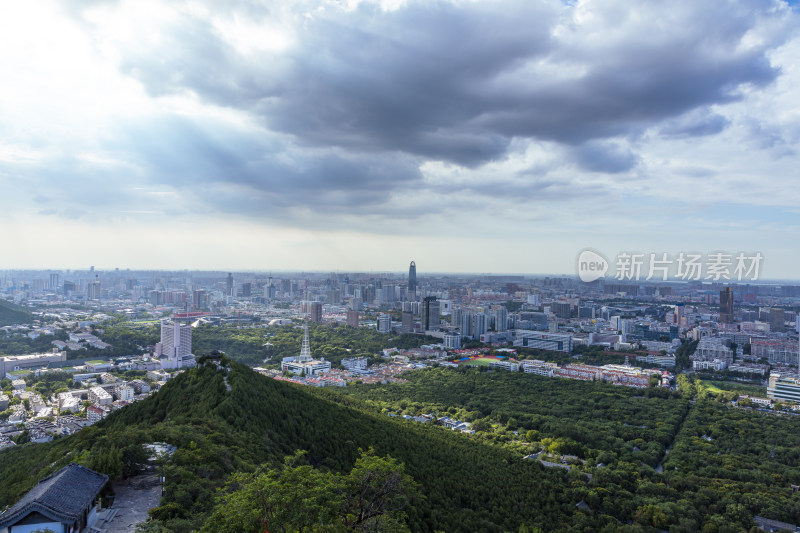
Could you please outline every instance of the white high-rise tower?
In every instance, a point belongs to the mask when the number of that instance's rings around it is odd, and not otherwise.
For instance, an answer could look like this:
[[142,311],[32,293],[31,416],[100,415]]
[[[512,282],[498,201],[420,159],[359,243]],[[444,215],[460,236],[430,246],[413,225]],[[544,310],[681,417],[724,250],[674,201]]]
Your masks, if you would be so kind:
[[156,344],[155,356],[161,359],[162,367],[172,369],[190,366],[194,366],[194,357],[192,356],[191,337],[191,325],[164,320],[161,323],[161,342]]
[[312,360],[309,337],[308,326],[308,319],[306,318],[304,325],[304,335],[301,346],[301,351],[299,356],[297,359],[298,362],[306,362]]

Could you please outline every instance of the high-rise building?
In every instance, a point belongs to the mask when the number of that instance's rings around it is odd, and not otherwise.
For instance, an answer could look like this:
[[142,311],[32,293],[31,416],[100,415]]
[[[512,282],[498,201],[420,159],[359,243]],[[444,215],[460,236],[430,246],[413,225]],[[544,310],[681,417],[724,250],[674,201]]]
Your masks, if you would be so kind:
[[409,269],[408,284],[408,299],[415,299],[416,290],[417,286],[416,271],[416,266],[414,261],[411,261]]
[[734,303],[734,296],[731,287],[725,287],[724,290],[720,291],[720,301],[719,322],[728,324],[733,323]]
[[347,310],[346,321],[347,325],[355,328],[359,328],[359,312],[354,310]]
[[391,315],[380,313],[377,318],[377,325],[376,329],[380,332],[387,333],[391,332]]
[[409,333],[413,332],[414,328],[414,317],[413,313],[407,311],[403,311],[401,316],[402,324],[401,333]]
[[243,297],[251,297],[252,293],[252,283],[250,282],[246,282],[242,284],[242,289],[241,293]]
[[101,284],[97,276],[96,276],[95,280],[89,283],[87,287],[87,298],[90,300],[96,300],[100,298],[101,294]]
[[462,337],[473,338],[473,329],[472,312],[468,310],[460,310],[460,332]]
[[396,301],[395,286],[393,285],[384,285],[379,293],[378,291],[380,303],[390,303]]
[[437,298],[433,296],[429,296],[424,299],[423,304],[423,329],[426,331],[439,330],[440,326],[440,305]]
[[780,308],[771,308],[769,311],[769,318],[770,330],[774,332],[783,332],[785,325],[785,316],[784,309]]
[[494,310],[493,313],[495,317],[495,331],[501,332],[508,330],[508,312],[506,308],[501,306]]
[[311,321],[318,322],[322,322],[322,302],[310,302],[309,309],[309,317]]
[[161,360],[161,364],[162,368],[170,369],[188,367],[194,366],[194,358],[192,354],[191,325],[165,320],[161,321],[161,341],[156,344],[155,357]]
[[226,279],[226,290],[225,295],[228,296],[234,296],[234,282],[233,278],[232,273],[229,273]]
[[450,322],[451,326],[456,327],[460,327],[461,323],[462,309],[459,307],[454,307],[451,311],[451,318]]
[[281,292],[283,296],[287,296],[291,295],[292,291],[292,285],[291,280],[287,279],[282,279],[280,283]]
[[75,291],[76,289],[76,285],[74,282],[68,281],[64,281],[62,287],[62,291],[65,295]]
[[331,289],[327,291],[327,303],[333,305],[339,305],[341,302],[341,293],[340,289]]
[[569,319],[571,316],[572,305],[568,302],[555,302],[551,304],[551,311],[559,318],[565,319]]
[[482,312],[477,312],[472,314],[472,335],[474,339],[479,339],[481,335],[487,333],[487,315]]
[[195,309],[205,309],[209,307],[209,300],[208,291],[201,289],[197,289],[193,291],[192,298],[192,307]]
[[456,332],[454,333],[446,333],[443,338],[444,344],[445,349],[452,350],[457,350],[461,349],[461,335]]
[[58,289],[59,281],[59,274],[57,273],[51,273],[49,277],[49,289],[54,290]]

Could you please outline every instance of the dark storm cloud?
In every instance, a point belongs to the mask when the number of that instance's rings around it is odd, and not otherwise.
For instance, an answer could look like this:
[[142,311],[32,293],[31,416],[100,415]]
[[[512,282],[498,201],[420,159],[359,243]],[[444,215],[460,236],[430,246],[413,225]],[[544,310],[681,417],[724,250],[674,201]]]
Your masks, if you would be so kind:
[[[153,94],[190,90],[215,103],[257,113],[267,128],[295,135],[298,142],[313,146],[338,146],[354,152],[400,152],[472,166],[505,156],[512,137],[532,138],[576,145],[595,139],[634,135],[658,123],[711,104],[737,100],[741,85],[763,86],[773,81],[779,72],[768,63],[766,46],[741,47],[741,41],[759,17],[767,17],[771,5],[741,2],[679,3],[679,9],[664,5],[620,11],[623,19],[613,22],[625,30],[628,16],[640,18],[638,31],[597,51],[579,35],[552,36],[563,8],[560,4],[524,2],[450,4],[437,2],[410,5],[389,13],[363,3],[355,12],[313,11],[298,32],[298,45],[285,54],[264,53],[253,58],[237,54],[207,22],[187,15],[155,49],[127,55],[123,69],[140,79]],[[666,135],[709,135],[725,126],[720,117],[694,127],[664,126]],[[665,32],[658,21],[666,10],[671,28]]]
[[[685,138],[715,135],[728,127],[728,120],[710,109],[741,99],[744,92],[769,86],[780,73],[767,56],[786,39],[779,22],[767,33],[760,23],[788,16],[776,3],[743,0],[663,3],[597,2],[588,4],[593,13],[576,15],[585,6],[554,1],[414,2],[387,12],[366,1],[350,12],[331,5],[298,2],[284,11],[257,2],[207,3],[210,15],[177,7],[175,16],[156,23],[147,31],[159,37],[117,43],[121,72],[139,81],[150,96],[196,95],[202,103],[232,110],[244,119],[237,125],[205,116],[184,118],[166,113],[120,124],[114,137],[101,141],[101,151],[128,164],[124,169],[75,169],[76,176],[91,175],[84,183],[98,182],[96,191],[104,191],[117,178],[146,187],[174,190],[193,200],[170,205],[165,199],[154,198],[152,207],[171,214],[204,211],[238,213],[271,220],[305,216],[297,213],[415,216],[424,210],[398,203],[397,194],[420,191],[424,202],[447,197],[449,190],[517,201],[596,195],[602,192],[573,186],[583,173],[621,175],[637,168],[640,158],[633,148],[646,130],[649,137]],[[513,176],[494,176],[479,185],[473,177],[462,181],[424,180],[419,167],[428,161],[443,161],[485,172],[481,165],[519,155],[530,140],[566,156],[532,163],[537,170]],[[265,35],[289,27],[294,36],[287,48],[241,51],[220,32],[219,21],[238,18],[263,25]],[[116,197],[114,208],[141,209],[141,194],[126,192]],[[85,206],[94,193],[82,198],[80,184],[63,195],[76,195],[75,204]],[[573,177],[550,178],[556,167],[580,171]],[[85,17],[87,32],[100,31]],[[444,201],[441,211],[456,208]],[[80,6],[72,14],[81,20]]]

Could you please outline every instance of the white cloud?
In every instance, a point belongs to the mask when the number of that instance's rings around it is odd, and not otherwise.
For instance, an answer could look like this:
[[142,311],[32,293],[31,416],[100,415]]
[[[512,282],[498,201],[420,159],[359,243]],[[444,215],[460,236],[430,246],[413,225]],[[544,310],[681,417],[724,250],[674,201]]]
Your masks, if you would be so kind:
[[[419,247],[443,270],[490,270],[492,260],[460,251],[490,246],[512,257],[501,270],[555,270],[575,259],[536,259],[520,243],[562,251],[586,246],[679,245],[678,235],[690,235],[695,247],[742,242],[741,249],[768,242],[786,271],[800,258],[778,242],[798,238],[793,209],[800,201],[795,185],[800,135],[798,15],[781,2],[675,2],[663,4],[602,1],[556,2],[303,2],[284,4],[136,1],[68,5],[46,1],[0,5],[0,184],[5,211],[35,218],[28,234],[49,235],[63,223],[79,234],[92,230],[111,240],[114,230],[145,246],[163,223],[176,231],[192,232],[197,217],[235,232],[283,235],[270,248],[291,256],[294,238],[320,244],[320,256],[294,256],[309,261],[335,260],[342,246],[363,246],[380,252],[375,268],[387,268]],[[243,267],[250,261],[271,260],[268,252],[236,252],[234,242],[214,242],[208,255],[224,254]],[[121,263],[133,253],[111,247]],[[9,246],[26,249],[24,242],[13,238]]]

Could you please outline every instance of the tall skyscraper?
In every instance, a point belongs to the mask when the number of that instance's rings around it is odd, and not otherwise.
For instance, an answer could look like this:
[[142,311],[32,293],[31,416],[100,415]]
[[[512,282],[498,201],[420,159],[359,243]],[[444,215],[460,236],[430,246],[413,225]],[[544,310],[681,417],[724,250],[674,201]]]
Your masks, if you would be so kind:
[[415,299],[417,285],[416,272],[416,266],[414,261],[411,261],[409,269],[408,284],[408,299]]
[[49,289],[54,290],[58,289],[59,283],[59,274],[57,273],[51,273],[49,277]]
[[423,328],[425,331],[434,330],[438,330],[440,327],[440,305],[436,297],[431,296],[424,299],[423,308]]
[[226,279],[226,293],[225,291],[226,296],[234,296],[234,282],[233,278],[232,273],[229,273]]
[[346,316],[347,325],[355,328],[359,328],[359,312],[354,310],[348,310]]
[[734,305],[734,296],[731,287],[726,287],[724,290],[720,291],[720,309],[719,322],[728,324],[733,323]]

